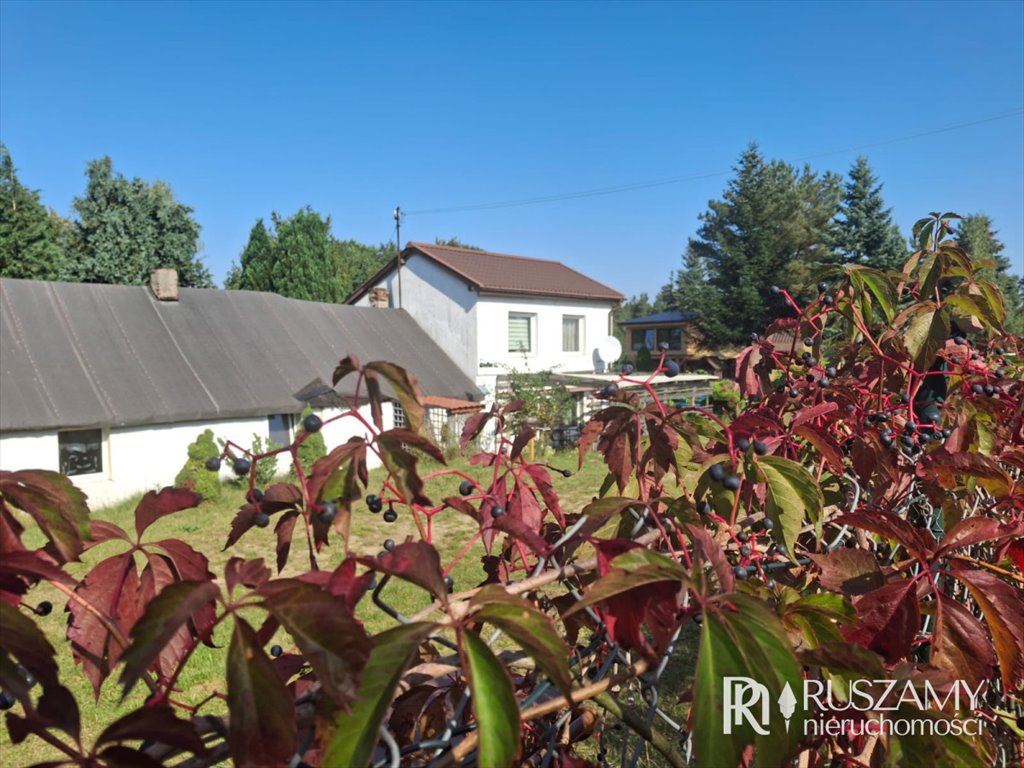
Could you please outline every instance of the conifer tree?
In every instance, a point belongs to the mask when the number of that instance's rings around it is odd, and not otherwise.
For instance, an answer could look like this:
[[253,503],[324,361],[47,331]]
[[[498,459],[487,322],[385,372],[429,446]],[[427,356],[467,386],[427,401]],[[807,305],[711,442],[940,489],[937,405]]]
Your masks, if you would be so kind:
[[839,214],[836,218],[833,230],[833,243],[839,261],[857,263],[877,268],[898,270],[902,268],[909,254],[897,227],[892,221],[892,208],[885,208],[881,193],[882,187],[872,171],[865,157],[859,156],[851,168],[848,180],[844,185],[844,192]]
[[996,284],[1002,293],[1006,311],[1006,328],[1009,332],[1024,336],[1024,298],[1022,281],[1010,273],[1011,261],[1004,253],[1004,245],[997,237],[998,232],[994,228],[991,218],[983,213],[966,215],[959,223],[956,236],[957,243],[975,262],[989,260],[994,262],[994,266],[980,270],[980,275]]
[[10,154],[5,146],[0,145],[0,276],[42,280],[55,280],[60,274],[65,254],[61,242],[59,217],[48,212],[40,201],[38,192],[27,188],[19,181]]

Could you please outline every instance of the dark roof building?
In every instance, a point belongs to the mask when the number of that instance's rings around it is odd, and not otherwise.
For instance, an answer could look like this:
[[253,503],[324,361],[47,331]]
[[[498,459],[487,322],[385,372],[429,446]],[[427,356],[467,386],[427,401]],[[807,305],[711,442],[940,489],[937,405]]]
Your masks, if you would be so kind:
[[[340,358],[353,353],[362,362],[386,360],[407,368],[416,378],[424,395],[463,401],[480,401],[483,394],[406,312],[299,301],[265,293],[181,288],[175,292],[176,300],[159,300],[148,287],[63,283],[5,279],[0,280],[0,431],[24,431],[59,428],[158,424],[298,412],[303,404],[295,395],[317,377],[328,383]],[[338,387],[343,394],[351,394],[356,376],[349,376]]]
[[[624,295],[556,261],[417,242],[410,242],[402,253],[403,263],[416,254],[434,262],[465,281],[480,295],[510,295],[617,301],[624,301]],[[395,269],[397,260],[393,259],[346,299],[346,303],[355,303],[387,274]]]

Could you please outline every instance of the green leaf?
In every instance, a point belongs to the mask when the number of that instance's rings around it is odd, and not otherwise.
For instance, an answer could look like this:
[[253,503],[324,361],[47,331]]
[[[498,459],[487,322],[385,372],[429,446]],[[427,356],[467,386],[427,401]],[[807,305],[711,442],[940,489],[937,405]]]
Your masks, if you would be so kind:
[[520,749],[520,716],[511,680],[507,672],[482,639],[472,632],[460,632],[461,649],[465,659],[473,711],[477,721],[479,734],[478,764],[490,768],[500,768],[511,765],[517,760]]
[[792,559],[795,553],[794,546],[806,516],[814,525],[819,537],[824,503],[822,491],[809,471],[797,462],[781,457],[770,455],[756,458],[756,465],[767,486],[765,513],[774,523],[773,534],[785,544]]
[[378,374],[387,380],[398,399],[406,415],[408,427],[412,432],[420,433],[425,412],[422,404],[418,385],[414,377],[403,368],[388,362],[380,361],[375,361],[366,364],[364,368],[365,374],[369,377],[374,377]]
[[469,601],[471,606],[483,606],[473,616],[474,620],[487,622],[502,630],[520,644],[567,697],[571,695],[571,679],[568,666],[569,651],[556,629],[550,617],[534,608],[532,604],[520,597],[510,594],[499,585],[487,585]]
[[132,642],[123,655],[124,667],[120,680],[124,688],[123,698],[127,696],[134,685],[156,659],[167,644],[183,625],[201,608],[214,600],[219,593],[217,585],[210,581],[184,581],[167,585],[146,607],[145,612],[131,630]]
[[914,314],[904,335],[904,343],[908,352],[914,361],[915,369],[919,372],[924,372],[929,370],[938,352],[944,345],[950,334],[949,311],[936,308],[933,303],[921,303],[919,310]]
[[849,267],[850,277],[862,290],[866,289],[873,297],[878,307],[882,310],[887,322],[891,322],[894,316],[897,303],[896,288],[888,277],[880,270],[858,265]]
[[266,584],[259,591],[271,613],[292,636],[325,690],[338,705],[346,706],[354,701],[363,669],[370,654],[372,644],[363,627],[343,598],[336,597],[314,585],[293,579],[283,579]]
[[[767,610],[761,601],[743,594],[733,594],[710,603],[705,613],[699,650],[693,701],[694,746],[698,768],[732,768],[738,765],[745,748],[752,743],[756,746],[755,763],[764,766],[784,765],[801,737],[805,715],[799,702],[802,685],[802,675],[779,619]],[[725,681],[726,677],[746,677],[767,688],[769,716],[767,735],[757,733],[747,719],[728,724],[730,733],[726,733]],[[789,720],[788,730],[778,704],[786,684],[799,701]]]
[[342,712],[335,718],[333,730],[324,755],[323,765],[350,766],[354,768],[362,768],[368,764],[378,739],[380,725],[390,704],[399,680],[410,662],[417,647],[438,626],[433,623],[420,622],[395,627],[374,636],[374,646],[364,670],[358,697],[350,712]]
[[423,494],[423,482],[416,469],[418,457],[406,449],[403,434],[407,430],[388,430],[377,435],[377,444],[380,450],[382,460],[407,504],[420,504],[429,506],[432,502]]
[[254,631],[245,620],[236,616],[234,630],[228,651],[227,674],[229,721],[229,744],[235,765],[276,765],[286,763],[294,753],[297,734],[293,701],[279,675],[261,647]]

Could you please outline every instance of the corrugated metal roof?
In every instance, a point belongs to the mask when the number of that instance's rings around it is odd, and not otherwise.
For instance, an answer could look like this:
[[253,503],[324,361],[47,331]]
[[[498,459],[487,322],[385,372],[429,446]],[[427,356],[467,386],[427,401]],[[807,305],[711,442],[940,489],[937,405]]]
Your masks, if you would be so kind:
[[[182,288],[179,302],[158,302],[146,287],[64,283],[0,279],[0,430],[9,431],[67,427],[122,426],[296,412],[302,405],[293,395],[318,377],[329,383],[338,360],[351,352],[362,361],[387,360],[407,368],[416,377],[424,394],[475,400],[483,398],[476,386],[405,311],[298,301],[267,293]],[[339,390],[351,394],[355,376],[344,379]]]
[[696,313],[688,311],[671,310],[645,316],[619,321],[618,324],[622,326],[647,325],[662,323],[676,323],[689,322],[696,318]]
[[[411,242],[402,253],[403,259],[407,260],[417,253],[440,264],[460,277],[480,292],[515,295],[538,296],[617,302],[625,299],[624,295],[557,261],[547,260],[425,243]],[[350,303],[357,301],[385,275],[396,267],[393,259],[345,300]]]

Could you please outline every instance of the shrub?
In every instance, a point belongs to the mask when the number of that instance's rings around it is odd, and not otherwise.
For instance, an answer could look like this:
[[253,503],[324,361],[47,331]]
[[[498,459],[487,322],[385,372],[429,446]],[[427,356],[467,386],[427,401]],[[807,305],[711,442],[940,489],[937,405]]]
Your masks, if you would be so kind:
[[[297,456],[299,464],[306,475],[310,473],[316,460],[326,455],[326,445],[323,436],[320,432],[315,432],[306,437],[297,448]],[[307,405],[300,417],[297,437],[308,434],[302,426],[302,421],[314,411]],[[294,477],[296,473],[293,465],[291,473]]]
[[207,429],[199,435],[195,441],[187,447],[188,459],[175,478],[175,486],[182,488],[190,488],[200,494],[206,499],[217,499],[222,493],[222,484],[218,472],[211,472],[206,466],[207,460],[220,456],[220,451],[215,441],[213,430]]
[[265,488],[271,484],[277,476],[278,464],[278,456],[273,452],[282,447],[268,438],[265,443],[262,437],[254,432],[251,450],[253,456],[265,455],[260,460],[255,462],[255,486]]
[[[584,509],[562,509],[551,466],[523,457],[531,432],[511,429],[516,403],[469,416],[459,439],[463,448],[493,423],[498,447],[472,456],[473,475],[449,468],[420,476],[417,455],[443,460],[441,450],[419,434],[424,411],[409,373],[389,364],[343,360],[334,376],[385,377],[405,408],[410,429],[381,431],[381,388],[368,387],[375,432],[337,447],[298,483],[277,483],[238,511],[225,546],[263,544],[278,574],[262,559],[231,558],[216,577],[205,555],[180,542],[146,540],[150,522],[200,502],[194,492],[175,488],[145,495],[135,513],[135,534],[90,524],[84,497],[66,477],[47,471],[0,472],[0,678],[12,741],[36,734],[78,766],[151,765],[156,757],[199,766],[230,758],[238,765],[365,766],[370,763],[513,765],[609,765],[654,756],[672,766],[1012,766],[1022,760],[1024,665],[1024,499],[1024,340],[1003,334],[1000,295],[949,238],[948,216],[932,216],[914,227],[919,249],[898,278],[857,264],[833,268],[806,306],[780,290],[793,309],[740,355],[736,370],[744,402],[730,424],[704,408],[665,406],[646,377],[642,392],[610,386],[579,440],[580,463],[596,451],[608,472]],[[140,681],[152,690],[146,704],[109,725],[94,746],[80,739],[78,703],[61,684],[54,649],[35,622],[53,606],[30,608],[29,589],[47,579],[68,593],[70,651],[96,689],[116,670],[125,695]],[[226,691],[214,690],[199,708],[181,704],[179,682],[195,651],[223,623]],[[330,540],[346,542],[355,513],[381,526],[407,516],[419,535],[376,552],[348,552],[333,571],[320,570]],[[444,562],[433,540],[437,515],[465,515],[474,531]],[[450,572],[482,542],[484,583],[457,591]],[[75,566],[90,533],[119,546],[83,576]],[[357,617],[370,591],[393,624],[371,635]],[[388,601],[408,590],[420,596],[416,615],[403,617]],[[369,489],[366,459],[372,451],[385,463],[387,480]],[[684,654],[696,654],[693,684],[672,685]],[[44,549],[30,550],[21,520],[31,520],[48,541]],[[839,342],[827,345],[825,330],[834,324]],[[290,561],[306,572],[281,578]]]

